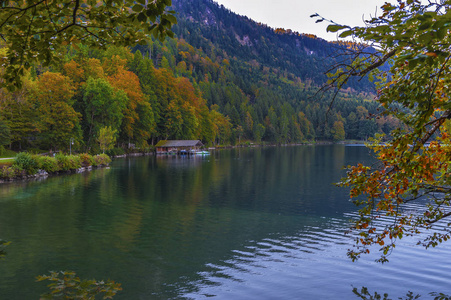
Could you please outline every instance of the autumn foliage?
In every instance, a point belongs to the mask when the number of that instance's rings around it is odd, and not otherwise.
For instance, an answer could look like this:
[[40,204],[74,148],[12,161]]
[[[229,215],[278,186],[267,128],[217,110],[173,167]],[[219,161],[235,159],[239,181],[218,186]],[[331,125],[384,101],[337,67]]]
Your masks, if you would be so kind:
[[[379,163],[371,166],[357,165],[348,167],[347,176],[339,184],[350,187],[350,197],[359,208],[359,215],[352,228],[356,233],[356,247],[347,252],[352,259],[357,259],[361,254],[370,252],[371,245],[378,246],[381,253],[379,261],[384,262],[396,245],[396,240],[408,236],[418,237],[418,244],[428,247],[434,247],[450,238],[450,216],[451,182],[450,178],[451,146],[449,120],[451,116],[449,86],[451,79],[450,50],[451,40],[448,33],[451,28],[449,21],[449,1],[423,3],[409,0],[394,4],[386,3],[382,6],[382,14],[368,21],[367,26],[354,28],[334,23],[328,26],[328,31],[339,32],[341,37],[354,36],[366,42],[358,49],[349,49],[348,55],[353,58],[353,63],[336,67],[329,83],[341,87],[350,77],[370,76],[378,86],[377,100],[383,109],[383,118],[396,118],[399,127],[390,133],[390,139],[381,135],[372,140],[368,145],[374,152]],[[378,50],[369,53],[366,45],[373,45]],[[436,231],[434,225],[440,225],[442,229]],[[379,222],[383,217],[389,224]]]
[[[65,149],[73,138],[75,142],[73,147],[80,150],[99,151],[97,141],[101,129],[107,127],[116,132],[117,145],[126,148],[133,144],[137,147],[146,147],[160,139],[201,139],[206,143],[213,143],[220,130],[224,140],[228,140],[229,136],[225,136],[221,126],[231,126],[226,122],[219,122],[215,124],[213,120],[221,118],[221,114],[208,108],[199,90],[195,88],[189,79],[182,77],[176,78],[167,68],[155,69],[151,61],[142,57],[139,52],[134,55],[126,48],[113,48],[103,52],[104,58],[93,58],[76,55],[62,65],[60,71],[47,71],[39,75],[32,73],[23,78],[24,87],[16,92],[1,91],[6,96],[0,102],[0,106],[5,113],[1,116],[8,127],[12,145],[31,145],[56,150]],[[121,56],[114,54],[115,50]]]

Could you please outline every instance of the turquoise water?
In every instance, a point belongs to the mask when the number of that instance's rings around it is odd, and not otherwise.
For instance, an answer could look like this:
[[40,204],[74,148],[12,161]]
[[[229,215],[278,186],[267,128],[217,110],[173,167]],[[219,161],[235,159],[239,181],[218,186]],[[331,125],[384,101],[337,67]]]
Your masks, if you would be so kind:
[[368,286],[372,291],[387,292],[395,299],[410,290],[423,295],[436,291],[451,293],[449,282],[451,247],[446,244],[437,249],[424,250],[415,246],[416,240],[403,240],[390,258],[390,263],[382,265],[374,263],[375,256],[364,257],[355,264],[346,258],[346,250],[352,246],[352,237],[345,235],[349,219],[355,215],[355,207],[348,201],[347,192],[332,185],[344,174],[343,165],[373,162],[366,148],[335,145],[221,150],[212,152],[209,157],[144,157],[115,160],[109,169],[95,170],[89,173],[49,178],[39,182],[15,183],[0,186],[0,238],[11,241],[6,259],[0,262],[0,299],[35,299],[46,290],[45,284],[35,282],[35,276],[54,270],[75,270],[82,278],[111,279],[122,283],[123,290],[113,299],[204,299],[211,296],[217,299],[354,299],[352,287]]

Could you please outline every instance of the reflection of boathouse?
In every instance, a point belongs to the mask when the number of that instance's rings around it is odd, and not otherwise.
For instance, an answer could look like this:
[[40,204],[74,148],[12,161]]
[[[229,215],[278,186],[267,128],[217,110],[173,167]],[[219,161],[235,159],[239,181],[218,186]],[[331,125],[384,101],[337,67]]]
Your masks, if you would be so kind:
[[194,152],[199,150],[203,145],[200,140],[162,140],[157,143],[156,148],[156,154],[190,154]]

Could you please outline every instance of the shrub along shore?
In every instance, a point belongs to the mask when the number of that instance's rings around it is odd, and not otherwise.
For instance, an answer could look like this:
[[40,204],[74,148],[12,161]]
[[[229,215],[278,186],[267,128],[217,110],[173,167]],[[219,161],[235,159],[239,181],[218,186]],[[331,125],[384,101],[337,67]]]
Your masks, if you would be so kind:
[[[92,155],[84,153],[75,155],[66,155],[59,153],[54,156],[47,156],[32,154],[25,152],[18,153],[12,163],[8,162],[4,163],[0,162],[0,183],[15,181],[60,174],[77,173],[88,171],[94,168],[104,167],[108,166],[111,161],[110,157],[119,158],[130,156],[136,156],[151,155],[156,154],[152,151],[146,151],[125,153],[124,149],[116,148],[111,150],[106,154]],[[233,148],[284,146],[314,145],[331,144],[336,144],[330,141],[317,141],[309,143],[289,144],[278,145],[265,143],[261,144],[255,144],[248,142],[242,143],[238,145],[220,145],[210,148],[218,150],[222,149]],[[365,141],[348,140],[337,143],[340,144],[363,144]]]
[[72,155],[56,154],[54,157],[48,156],[33,155],[25,152],[20,152],[15,158],[13,163],[9,166],[0,166],[0,182],[5,182],[58,174],[65,173],[63,174],[87,171],[93,168],[108,166],[112,159],[106,154],[94,155],[84,154]]

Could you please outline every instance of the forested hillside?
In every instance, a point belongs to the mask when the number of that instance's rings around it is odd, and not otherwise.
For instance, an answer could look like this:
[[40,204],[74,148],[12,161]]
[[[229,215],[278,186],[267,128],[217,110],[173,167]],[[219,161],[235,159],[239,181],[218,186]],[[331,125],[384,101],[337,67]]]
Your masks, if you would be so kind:
[[[310,80],[321,86],[327,79],[325,72],[335,61],[338,53],[342,47],[335,43],[331,43],[309,34],[295,32],[289,29],[273,29],[261,23],[257,23],[246,17],[238,15],[232,12],[210,0],[173,0],[174,8],[179,15],[178,24],[174,29],[179,38],[184,39],[193,46],[202,50],[209,55],[220,55],[224,53],[241,61],[250,61],[254,59],[265,66],[283,70],[293,74],[303,80]],[[350,87],[360,90],[372,91],[372,87],[366,79],[362,81],[352,81]]]
[[324,140],[365,139],[377,132],[387,132],[398,124],[395,120],[382,117],[376,120],[367,118],[369,114],[377,114],[377,105],[373,100],[371,85],[365,81],[351,83],[347,89],[340,92],[331,109],[331,95],[315,96],[318,89],[327,80],[324,72],[326,67],[334,62],[333,54],[340,46],[311,36],[280,29],[275,30],[233,13],[209,0],[173,0],[179,23],[174,29],[176,36],[163,42],[151,40],[132,49],[112,47],[102,51],[79,47],[69,47],[60,67],[47,68],[36,64],[25,77],[22,89],[14,92],[0,90],[0,144],[14,149],[35,148],[67,150],[70,139],[74,139],[74,147],[81,151],[99,152],[97,139],[100,129],[110,127],[116,131],[118,147],[128,148],[131,144],[144,149],[162,139],[201,139],[206,145],[235,144],[244,142],[295,143],[319,139]]

